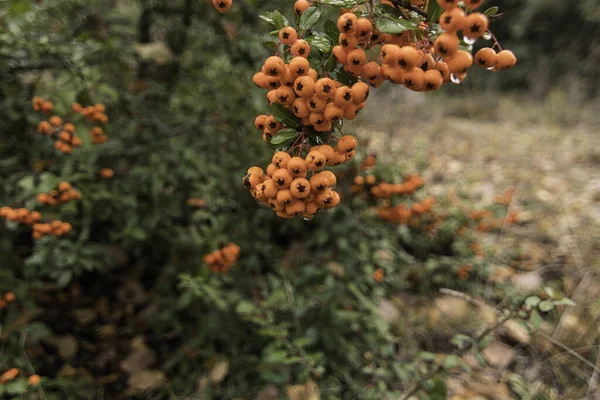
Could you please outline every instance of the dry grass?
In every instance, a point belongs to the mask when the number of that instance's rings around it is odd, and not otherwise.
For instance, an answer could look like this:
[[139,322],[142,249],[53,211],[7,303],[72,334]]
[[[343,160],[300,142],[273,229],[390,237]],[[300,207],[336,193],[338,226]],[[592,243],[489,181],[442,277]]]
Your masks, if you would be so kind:
[[[481,206],[494,202],[494,197],[510,187],[516,188],[512,208],[520,210],[527,225],[512,227],[501,234],[487,235],[486,241],[493,253],[493,263],[500,272],[481,284],[490,287],[497,284],[509,285],[508,296],[521,290],[517,284],[538,282],[541,286],[552,286],[575,300],[578,305],[561,310],[561,317],[544,325],[544,332],[573,349],[599,367],[600,319],[600,208],[600,144],[598,102],[583,104],[556,90],[542,102],[533,102],[521,96],[472,95],[469,89],[451,94],[415,94],[399,87],[374,95],[363,114],[353,124],[359,137],[368,141],[369,148],[383,159],[401,164],[410,170],[422,170],[429,183],[429,190],[436,195],[455,189]],[[592,377],[594,370],[548,341],[535,339],[529,344],[515,347],[517,357],[512,369],[524,373],[531,385],[540,380],[561,390],[561,398],[574,399],[592,395],[598,391],[598,374]],[[515,263],[511,258],[517,249],[528,262]],[[509,298],[496,305],[497,299],[487,298],[489,304],[501,308]]]

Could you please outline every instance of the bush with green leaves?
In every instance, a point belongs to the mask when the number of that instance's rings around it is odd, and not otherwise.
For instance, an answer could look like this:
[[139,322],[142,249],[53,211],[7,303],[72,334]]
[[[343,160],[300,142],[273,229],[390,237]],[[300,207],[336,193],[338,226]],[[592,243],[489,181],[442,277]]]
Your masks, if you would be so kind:
[[[338,171],[342,205],[311,220],[283,221],[253,200],[240,182],[249,164],[272,156],[252,125],[256,114],[270,112],[259,89],[252,89],[252,76],[273,45],[273,36],[261,34],[275,27],[275,36],[286,22],[303,24],[313,46],[311,66],[350,83],[357,80],[339,69],[330,53],[337,40],[331,20],[337,18],[341,6],[355,6],[356,2],[322,1],[304,17],[293,17],[289,2],[275,2],[283,12],[273,12],[273,1],[241,2],[223,19],[208,2],[176,1],[94,1],[64,0],[35,2],[11,0],[2,16],[0,75],[0,153],[0,205],[41,209],[44,219],[68,221],[74,228],[67,236],[32,239],[30,227],[0,223],[0,294],[13,291],[18,301],[0,309],[2,353],[0,372],[16,367],[23,373],[0,387],[0,398],[91,399],[101,393],[107,398],[165,398],[195,394],[209,398],[254,398],[269,385],[282,392],[288,387],[313,381],[324,399],[394,399],[419,381],[422,398],[444,398],[446,389],[442,374],[426,376],[423,371],[435,371],[436,359],[407,350],[379,313],[379,300],[404,290],[430,293],[441,286],[463,290],[469,283],[457,277],[457,271],[467,263],[475,276],[486,276],[488,265],[472,248],[476,233],[457,233],[468,219],[466,211],[443,198],[437,201],[445,216],[434,234],[418,226],[401,225],[380,220],[373,200],[352,195],[350,186],[361,162],[352,161]],[[109,121],[104,130],[109,142],[95,146],[87,140],[69,155],[56,152],[49,138],[34,132],[42,117],[30,108],[34,95],[53,101],[54,113],[75,124],[78,136],[89,135],[88,128],[70,111],[72,103],[105,105]],[[420,36],[419,22],[426,21],[436,33],[439,10],[432,1],[428,13],[403,3],[397,8],[359,3],[359,14],[372,12],[379,30],[393,34],[410,31]],[[232,241],[241,247],[240,258],[227,274],[212,273],[202,257]],[[82,193],[79,201],[43,209],[36,203],[37,194],[55,189],[60,182],[68,182]],[[156,356],[142,371],[123,370],[122,362],[133,343]],[[411,172],[380,164],[373,174],[390,183]],[[281,141],[271,138],[272,148],[287,150],[297,135]],[[298,121],[285,108],[276,106],[280,122]],[[25,377],[36,372],[43,377],[39,385],[30,385]],[[60,346],[76,340],[75,357]],[[451,371],[458,363],[455,356],[441,365]],[[104,167],[115,171],[109,180],[98,175]],[[311,144],[321,144],[320,134],[309,133]],[[383,280],[373,278],[379,268],[385,272]]]

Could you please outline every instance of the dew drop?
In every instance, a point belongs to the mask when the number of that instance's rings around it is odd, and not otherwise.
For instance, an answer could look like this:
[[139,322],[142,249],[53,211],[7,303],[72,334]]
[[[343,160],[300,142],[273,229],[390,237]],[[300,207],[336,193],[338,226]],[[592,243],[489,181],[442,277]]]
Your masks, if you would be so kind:
[[461,84],[463,80],[463,78],[459,75],[453,73],[452,75],[451,73],[451,81],[456,84]]
[[471,45],[473,45],[476,41],[476,39],[474,38],[470,38],[466,36],[464,36],[463,39],[466,44],[470,46]]
[[494,66],[487,68],[487,70],[491,71],[495,71],[495,66]]

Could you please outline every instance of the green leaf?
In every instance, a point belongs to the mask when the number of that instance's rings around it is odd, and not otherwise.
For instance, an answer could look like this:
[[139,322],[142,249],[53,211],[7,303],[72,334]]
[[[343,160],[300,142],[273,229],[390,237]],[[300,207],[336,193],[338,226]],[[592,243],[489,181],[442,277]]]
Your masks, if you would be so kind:
[[537,310],[533,310],[532,312],[529,320],[533,326],[537,329],[541,329],[540,328],[543,322],[543,320],[540,314]]
[[430,0],[428,4],[427,10],[428,20],[431,22],[438,23],[439,19],[441,15],[444,11],[439,5],[437,1],[431,0]]
[[499,10],[499,7],[497,6],[493,6],[485,11],[484,14],[485,16],[489,17],[493,16],[497,14]]
[[282,105],[278,103],[271,104],[271,113],[275,118],[276,120],[280,122],[285,126],[289,128],[295,128],[299,126],[298,121],[294,114],[288,110]]
[[330,42],[328,38],[324,35],[319,33],[317,33],[305,39],[309,42],[310,45],[315,47],[319,50],[324,53],[328,53],[330,52],[332,47]]
[[336,43],[339,39],[339,37],[340,33],[336,23],[334,21],[327,19],[324,24],[324,29],[325,33],[333,43]]
[[23,379],[19,379],[17,380],[16,380],[6,384],[6,392],[10,394],[23,394],[27,389],[27,384],[28,386],[27,380]]
[[447,355],[449,356],[445,357],[442,364],[443,368],[447,370],[455,368],[459,366],[461,362],[461,358],[456,355]]
[[300,30],[306,30],[312,28],[318,21],[321,15],[321,11],[316,7],[312,6],[305,10],[302,14],[299,25]]
[[[278,11],[276,10],[273,12],[266,12],[258,16],[262,19],[273,25],[279,30],[285,26],[289,26],[289,20]],[[280,17],[283,22],[283,25],[281,26],[282,21],[275,21],[279,19]],[[278,25],[280,26],[278,29]]]
[[55,175],[49,172],[45,172],[40,175],[40,183],[36,189],[39,193],[44,192],[48,192],[57,188],[58,184],[60,183],[60,179]]
[[545,300],[541,302],[538,307],[539,307],[540,311],[544,312],[548,312],[552,310],[554,307],[554,303],[550,300]]
[[529,296],[525,301],[525,305],[531,307],[537,307],[541,300],[538,296]]
[[564,299],[559,299],[561,300],[554,301],[554,305],[559,305],[574,306],[577,304],[572,300],[568,298],[562,298]]
[[280,131],[271,139],[270,143],[273,144],[278,145],[288,141],[297,137],[300,134],[294,129],[285,129]]
[[18,185],[27,193],[33,193],[34,189],[34,177],[32,176],[26,176],[18,181]]
[[403,32],[416,29],[418,25],[415,22],[406,20],[393,18],[388,16],[384,16],[376,20],[376,26],[381,32],[391,34],[399,34]]
[[282,15],[278,10],[276,10],[272,13],[272,17],[275,28],[279,30],[286,26]]
[[274,41],[265,41],[263,44],[264,47],[268,49],[274,49],[277,45],[278,44]]

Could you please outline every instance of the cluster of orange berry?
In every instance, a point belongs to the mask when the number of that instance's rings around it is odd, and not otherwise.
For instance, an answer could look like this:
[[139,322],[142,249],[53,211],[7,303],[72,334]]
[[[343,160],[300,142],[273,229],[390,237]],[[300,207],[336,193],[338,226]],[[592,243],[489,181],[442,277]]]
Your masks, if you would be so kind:
[[[71,154],[73,149],[76,148],[81,147],[82,143],[81,139],[76,135],[75,126],[71,123],[63,123],[63,119],[58,116],[51,116],[48,121],[42,121],[38,124],[37,129],[38,133],[48,136],[52,136],[57,139],[54,145],[57,150],[64,154]],[[36,110],[36,102],[45,101],[37,96],[34,100],[34,110]]]
[[8,207],[2,207],[0,210],[0,217],[12,222],[17,222],[24,225],[33,225],[41,220],[42,215],[36,211],[30,211],[25,208],[21,208],[15,209]]
[[379,199],[390,199],[393,195],[404,194],[413,194],[415,191],[424,186],[425,182],[423,178],[415,173],[405,178],[403,183],[397,184],[388,183],[384,182],[377,184],[377,179],[374,175],[370,175],[363,176],[358,174],[354,179],[354,183],[351,189],[351,193],[355,194],[360,193],[367,193]]
[[94,145],[101,144],[105,143],[108,139],[101,127],[95,127],[90,130],[90,134],[92,138],[92,142]]
[[54,109],[53,103],[42,98],[38,96],[35,96],[32,101],[33,110],[37,112],[42,112],[48,115],[52,113]]
[[240,247],[233,243],[229,243],[220,250],[216,250],[204,256],[204,262],[208,265],[212,272],[219,273],[227,273],[239,257],[240,253]]
[[[302,126],[313,127],[316,132],[331,132],[333,123],[346,119],[351,120],[355,118],[358,112],[364,108],[369,94],[369,87],[365,82],[360,81],[351,86],[346,86],[339,82],[328,77],[319,77],[317,71],[311,68],[307,57],[310,51],[310,45],[304,39],[298,39],[296,31],[293,27],[284,27],[279,34],[281,43],[291,46],[290,50],[294,56],[287,65],[279,56],[270,56],[264,64],[261,71],[254,75],[253,80],[258,87],[269,90],[266,97],[269,104],[278,103],[290,110],[301,120]],[[282,125],[272,116],[260,115],[255,119],[255,126],[263,132],[263,140],[268,142],[275,133],[282,129]]]
[[373,278],[375,282],[380,283],[384,280],[384,271],[382,268],[378,268],[373,274]]
[[90,121],[99,123],[103,125],[108,122],[108,117],[105,113],[106,109],[104,105],[100,104],[92,105],[85,107],[78,103],[74,103],[72,106],[72,111],[80,114]]
[[[12,368],[0,375],[0,384],[5,384],[13,380],[18,377],[21,372],[18,368]],[[28,384],[34,386],[39,384],[41,380],[41,376],[35,374],[28,377]]]
[[476,227],[477,231],[482,232],[486,232],[500,229],[504,225],[509,226],[515,224],[519,222],[519,215],[517,211],[512,211],[508,213],[504,219],[494,219],[493,214],[491,210],[483,209],[485,210],[470,211],[468,215],[471,219],[473,221],[478,223]]
[[41,193],[37,195],[37,200],[40,205],[47,205],[54,206],[66,203],[72,200],[81,199],[81,193],[77,190],[72,188],[71,184],[67,182],[61,182],[58,187],[58,190],[53,190],[47,193]]
[[340,194],[334,190],[337,183],[336,175],[332,172],[327,170],[321,170],[326,166],[335,166],[354,158],[356,149],[356,139],[350,135],[344,135],[338,140],[336,149],[329,145],[314,146],[310,148],[306,158],[294,157],[283,151],[275,153],[266,171],[257,166],[249,168],[243,182],[257,201],[271,208],[280,218],[292,218],[297,215],[310,220],[321,208],[330,209],[336,207],[340,201]]
[[396,222],[405,225],[412,221],[411,220],[432,212],[435,201],[435,197],[429,196],[419,202],[413,202],[410,207],[402,203],[395,206],[394,207],[388,206],[381,207],[377,209],[377,213],[380,218],[392,222]]
[[2,296],[0,298],[0,309],[4,308],[8,304],[14,302],[16,299],[16,295],[12,292],[7,292]]
[[40,239],[46,236],[53,236],[58,237],[63,236],[69,233],[72,229],[72,224],[64,222],[57,220],[47,223],[38,223],[33,225],[33,231],[32,235],[34,239]]
[[[379,24],[380,15],[367,5],[363,7],[358,3],[351,9],[342,9],[337,21],[337,44],[331,50],[332,57],[322,63],[312,59],[310,39],[303,34],[315,35],[314,30],[303,28],[303,14],[322,4],[316,1],[299,0],[294,3],[294,12],[299,18],[299,31],[291,26],[285,26],[277,31],[279,41],[272,55],[266,59],[260,71],[254,74],[253,81],[258,87],[268,90],[266,100],[271,106],[273,115],[262,114],[255,118],[254,126],[262,132],[263,141],[271,144],[292,143],[287,150],[294,159],[304,160],[305,150],[313,151],[309,144],[328,144],[335,140],[335,130],[342,130],[343,119],[351,120],[365,107],[370,91],[370,86],[377,88],[387,80],[404,86],[413,91],[435,91],[448,82],[461,83],[474,62],[470,46],[479,38],[494,39],[494,47],[483,49],[477,53],[476,63],[491,70],[498,71],[514,66],[517,60],[512,52],[505,50],[498,53],[494,49],[501,46],[488,29],[489,22],[486,14],[474,11],[484,0],[435,0],[443,10],[438,25],[424,20],[416,22],[402,14],[402,8],[420,12],[415,14],[425,15],[433,1],[411,0],[409,5],[399,1],[380,0],[379,4],[391,6],[401,11],[390,18],[402,19],[406,24],[402,33],[385,33],[376,28],[389,32],[397,31]],[[257,200],[270,206],[282,217],[302,216],[309,219],[318,208],[305,199],[310,197],[286,196],[293,179],[306,179],[306,177],[293,175],[286,167],[266,172],[257,167],[251,167],[245,181]],[[368,176],[366,180],[370,194],[378,198],[387,199],[396,194],[411,194],[425,183],[415,177],[399,185],[384,183],[376,185]],[[292,180],[282,179],[282,187],[276,187],[273,177],[276,172]],[[218,9],[226,11],[231,4],[217,0],[213,2]],[[353,190],[357,193],[364,184],[358,177]],[[425,210],[433,204],[415,204],[417,211],[423,206]],[[317,9],[312,15],[320,15]]]

